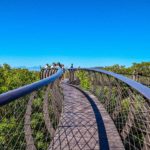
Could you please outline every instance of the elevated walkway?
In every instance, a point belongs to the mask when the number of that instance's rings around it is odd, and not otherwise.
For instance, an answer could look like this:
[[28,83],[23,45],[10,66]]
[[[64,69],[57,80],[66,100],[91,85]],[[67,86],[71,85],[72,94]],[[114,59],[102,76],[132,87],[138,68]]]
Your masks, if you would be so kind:
[[81,91],[81,90],[67,84],[63,83],[62,86],[64,94],[63,112],[62,113],[61,117],[60,122],[56,131],[55,136],[49,148],[51,150],[73,150],[71,149],[78,150],[97,150],[101,149],[105,150],[109,149],[114,150],[123,150],[124,148],[122,142],[115,126],[113,122],[103,107],[99,102],[96,97],[91,94],[92,93]]
[[[149,150],[150,148],[150,88],[147,87],[137,82],[115,73],[99,69],[90,69],[86,68],[70,69],[65,74],[65,79],[69,78],[69,85],[64,79],[62,84],[61,82],[64,74],[64,70],[55,68],[41,72],[41,80],[7,92],[0,95],[0,125],[1,129],[0,134],[0,150],[44,150],[116,150]],[[79,87],[86,88],[91,92],[81,90]]]

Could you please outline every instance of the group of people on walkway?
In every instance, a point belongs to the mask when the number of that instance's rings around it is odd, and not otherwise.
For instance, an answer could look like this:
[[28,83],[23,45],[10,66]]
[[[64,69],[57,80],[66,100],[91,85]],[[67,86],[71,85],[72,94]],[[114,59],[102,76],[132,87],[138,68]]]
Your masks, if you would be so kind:
[[52,65],[46,64],[44,68],[45,69],[57,69],[62,68],[63,69],[64,68],[64,64],[62,64],[59,62],[57,63],[53,62]]
[[[43,67],[41,67],[41,79],[44,78],[45,78],[55,73],[56,73],[57,70],[61,68],[61,70],[62,68],[65,73],[65,68],[63,63],[62,65],[59,61],[58,63],[53,62],[50,66],[50,64],[47,64]],[[70,69],[73,69],[73,64],[71,64]]]
[[59,63],[61,62],[55,63],[55,62],[51,64],[53,65],[46,64],[45,66],[41,68],[41,79],[44,78],[45,78],[53,74],[59,69],[61,69],[59,68],[63,69],[64,73],[65,71],[64,64]]

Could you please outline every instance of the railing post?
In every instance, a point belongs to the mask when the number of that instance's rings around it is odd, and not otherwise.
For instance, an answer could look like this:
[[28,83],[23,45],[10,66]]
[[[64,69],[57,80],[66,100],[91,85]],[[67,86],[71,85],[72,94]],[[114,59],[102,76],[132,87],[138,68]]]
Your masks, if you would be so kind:
[[45,115],[43,115],[45,122],[46,127],[48,131],[50,134],[51,138],[53,138],[55,131],[53,127],[52,123],[50,119],[49,112],[49,100],[50,90],[51,86],[49,85],[48,85],[44,95],[43,98],[44,99],[43,104],[43,114]]
[[107,74],[105,77],[105,82],[106,80],[105,84],[107,85],[105,85],[108,90],[108,94],[105,96],[105,100],[104,105],[108,110],[109,113],[111,111],[110,104],[112,92],[112,87],[110,78]]
[[74,75],[75,71],[72,69],[70,69],[69,72],[69,81],[71,84],[74,80]]
[[29,149],[35,150],[36,150],[36,149],[34,141],[32,134],[31,120],[32,108],[32,104],[34,99],[37,94],[35,90],[30,96],[30,98],[28,102],[27,107],[25,114],[24,127],[25,136],[26,144],[26,150],[31,150]]
[[133,71],[132,75],[132,79],[135,80],[136,80],[136,78],[135,71]]
[[112,113],[112,116],[113,120],[117,120],[116,119],[118,115],[121,111],[121,107],[122,95],[121,97],[122,93],[121,85],[119,84],[117,79],[113,80],[115,81],[114,84],[115,82],[114,87],[115,85],[115,89],[117,93],[118,94],[114,97],[116,97],[116,103],[114,107],[114,109]]
[[135,97],[130,89],[128,91],[130,103],[127,118],[126,116],[126,121],[124,122],[126,122],[120,134],[121,134],[122,139],[125,141],[125,140],[129,134],[131,130],[134,125],[134,121],[136,112],[135,99],[136,101]]
[[136,81],[138,81],[139,80],[139,76],[137,71],[135,70],[134,70],[132,75],[132,79]]
[[44,69],[42,67],[40,74],[40,79],[43,79]]
[[94,94],[95,94],[96,91],[95,86],[96,86],[95,83],[96,78],[95,73],[96,72],[91,72],[91,77],[92,89],[91,89]]

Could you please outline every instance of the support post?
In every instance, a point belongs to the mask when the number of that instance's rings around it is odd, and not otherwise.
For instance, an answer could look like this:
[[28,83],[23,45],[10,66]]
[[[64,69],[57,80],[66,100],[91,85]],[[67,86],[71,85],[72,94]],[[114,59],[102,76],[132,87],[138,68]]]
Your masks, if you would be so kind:
[[69,83],[72,83],[74,80],[74,75],[75,71],[72,69],[70,69],[69,72]]

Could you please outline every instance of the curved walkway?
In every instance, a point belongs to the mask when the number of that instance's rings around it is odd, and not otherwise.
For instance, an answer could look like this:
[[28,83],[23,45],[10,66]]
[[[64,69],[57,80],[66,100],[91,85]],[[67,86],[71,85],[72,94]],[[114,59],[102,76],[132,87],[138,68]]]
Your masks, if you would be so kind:
[[66,84],[62,84],[64,95],[63,113],[62,114],[59,125],[57,129],[53,140],[49,148],[51,150],[100,150],[98,149],[105,150],[109,149],[114,150],[124,150],[124,148],[122,142],[118,133],[111,119],[103,107],[96,98],[96,97],[92,95],[88,92],[81,91],[81,90],[75,87]]

